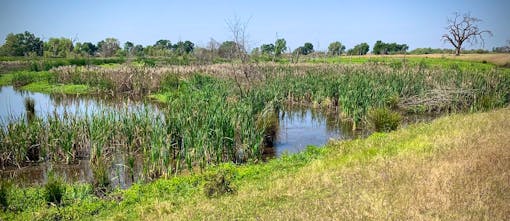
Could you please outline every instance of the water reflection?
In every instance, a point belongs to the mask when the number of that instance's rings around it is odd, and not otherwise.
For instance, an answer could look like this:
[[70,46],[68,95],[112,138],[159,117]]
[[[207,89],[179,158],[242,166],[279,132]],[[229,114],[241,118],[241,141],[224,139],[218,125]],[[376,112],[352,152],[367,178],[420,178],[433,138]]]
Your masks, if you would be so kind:
[[[92,183],[94,178],[92,169],[89,160],[79,160],[73,164],[56,164],[49,162],[40,163],[21,168],[12,168],[5,170],[0,170],[0,178],[12,180],[16,183],[22,186],[42,185],[47,182],[49,172],[52,171],[59,177],[63,178],[66,182],[73,183]],[[124,189],[130,186],[142,178],[142,158],[139,156],[135,156],[134,168],[130,168],[125,162],[127,157],[125,154],[117,154],[113,160],[113,162],[108,169],[109,172],[108,176],[112,186]]]
[[279,122],[278,129],[274,146],[275,155],[278,157],[285,153],[295,153],[301,151],[310,145],[321,146],[325,144],[331,139],[350,139],[363,136],[366,131],[352,131],[352,122],[343,120],[342,121],[337,111],[324,111],[307,108],[291,108],[279,113]]
[[150,106],[150,108],[157,109],[154,105],[149,105],[139,100],[134,101],[128,98],[118,98],[114,99],[110,97],[87,96],[79,95],[47,94],[17,90],[11,86],[0,87],[0,123],[6,124],[12,122],[22,119],[25,114],[24,100],[29,97],[35,100],[35,110],[36,116],[44,118],[55,113],[59,115],[66,113],[90,115],[102,111],[114,111],[138,109]]

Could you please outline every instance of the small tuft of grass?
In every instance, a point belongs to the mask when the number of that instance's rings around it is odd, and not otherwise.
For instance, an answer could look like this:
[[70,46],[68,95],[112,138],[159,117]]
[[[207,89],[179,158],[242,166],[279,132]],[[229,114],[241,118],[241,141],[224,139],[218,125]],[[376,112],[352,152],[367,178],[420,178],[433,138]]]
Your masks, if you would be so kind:
[[9,206],[8,198],[9,190],[11,186],[11,185],[8,181],[2,180],[0,180],[0,205],[5,213]]
[[14,75],[12,74],[1,74],[0,77],[0,86],[4,86],[12,84],[12,79]]
[[369,124],[373,127],[375,131],[380,132],[387,132],[392,131],[397,129],[402,119],[402,116],[397,112],[392,111],[386,108],[377,108],[370,110],[367,117],[368,117]]
[[58,206],[60,206],[65,193],[65,185],[63,180],[55,175],[51,170],[48,175],[48,180],[44,187],[44,194],[46,201],[48,204],[52,204]]
[[205,176],[206,182],[204,186],[204,192],[206,196],[210,198],[217,197],[227,194],[232,194],[236,192],[236,189],[232,182],[235,177],[235,168],[231,165],[227,165],[220,167],[216,170],[211,171],[210,173]]

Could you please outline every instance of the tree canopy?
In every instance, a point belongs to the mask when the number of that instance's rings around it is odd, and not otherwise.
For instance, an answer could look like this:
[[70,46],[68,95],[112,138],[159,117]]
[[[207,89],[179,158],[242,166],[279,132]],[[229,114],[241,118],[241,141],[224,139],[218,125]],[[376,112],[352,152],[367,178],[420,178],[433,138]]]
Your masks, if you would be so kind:
[[2,54],[13,56],[21,56],[34,55],[43,56],[43,41],[38,37],[37,37],[32,33],[26,31],[23,33],[14,34],[12,33],[8,34],[6,38],[4,43],[1,48]]
[[120,50],[120,45],[119,41],[115,38],[106,38],[106,39],[101,41],[97,44],[100,54],[105,57],[110,57],[116,54],[117,51]]
[[65,38],[61,37],[63,38],[51,38],[46,42],[44,44],[44,51],[45,56],[54,57],[66,57],[72,50],[73,52],[73,43],[71,39]]
[[299,47],[293,52],[296,53],[304,55],[307,55],[314,52],[313,45],[312,43],[307,42],[302,46]]
[[238,53],[240,47],[233,41],[225,41],[219,46],[218,53],[221,56],[219,57],[230,59],[234,58],[236,53]]
[[281,38],[279,40],[278,38],[275,42],[274,48],[275,56],[279,56],[284,52],[287,50],[286,41],[285,39]]
[[345,46],[338,41],[337,41],[330,43],[330,45],[328,47],[328,54],[333,55],[340,55],[344,53],[345,51]]
[[98,49],[97,46],[90,42],[82,42],[84,43],[77,42],[74,48],[74,52],[78,54],[86,55],[90,56],[94,56]]
[[172,46],[172,49],[179,55],[188,54],[193,52],[195,46],[193,45],[195,44],[188,40],[184,42],[180,41],[176,43],[176,44]]
[[361,43],[348,50],[347,54],[352,55],[364,55],[368,53],[369,49],[369,45],[366,43]]
[[389,43],[385,43],[380,40],[378,40],[374,45],[373,50],[373,54],[392,54],[403,53],[407,51],[409,47],[405,44]]
[[271,55],[275,52],[275,46],[272,44],[262,44],[260,48],[262,54]]

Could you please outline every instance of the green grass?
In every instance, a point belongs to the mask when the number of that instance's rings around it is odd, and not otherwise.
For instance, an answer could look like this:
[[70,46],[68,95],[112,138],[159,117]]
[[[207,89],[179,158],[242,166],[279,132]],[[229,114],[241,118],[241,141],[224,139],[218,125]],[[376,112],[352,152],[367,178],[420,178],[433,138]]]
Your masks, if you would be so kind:
[[[505,217],[509,211],[507,198],[509,193],[508,174],[503,173],[510,168],[510,164],[505,160],[510,154],[505,138],[510,137],[509,108],[485,113],[454,115],[436,120],[429,124],[420,124],[389,133],[376,133],[365,139],[348,141],[332,142],[322,149],[310,148],[299,154],[289,155],[261,164],[249,164],[238,166],[227,164],[209,168],[206,172],[178,176],[168,179],[159,179],[149,184],[136,184],[126,190],[117,190],[109,195],[113,198],[100,199],[94,196],[89,185],[67,185],[61,208],[45,206],[44,187],[10,188],[7,197],[10,206],[19,212],[8,212],[0,214],[1,219],[28,220],[43,220],[59,218],[71,219],[114,219],[118,220],[133,219],[191,220],[212,219],[248,219],[256,217],[263,220],[272,219],[312,219],[319,218],[336,219],[341,217],[351,219],[435,219],[439,218],[454,219],[497,219]],[[209,176],[220,171],[230,171],[231,186],[236,189],[235,193],[210,198],[204,192]],[[423,211],[422,208],[429,208],[435,211]]]
[[479,61],[475,61],[452,59],[447,58],[425,57],[420,57],[408,56],[404,58],[404,55],[399,55],[402,57],[395,57],[373,56],[368,55],[364,56],[342,56],[319,58],[311,58],[305,61],[312,63],[327,63],[331,64],[344,63],[359,63],[363,64],[368,63],[383,63],[385,64],[401,66],[405,64],[408,65],[426,65],[434,67],[446,68],[453,67],[457,67],[463,69],[474,69],[487,70],[492,68],[496,66],[496,65],[490,63]]
[[86,85],[82,85],[76,84],[78,85],[70,84],[50,84],[47,82],[41,81],[37,81],[39,82],[34,82],[27,85],[21,87],[20,89],[28,91],[44,93],[53,94],[75,94],[73,95],[82,94],[88,94],[92,92],[93,90],[90,86]]
[[62,84],[56,83],[55,75],[53,73],[46,71],[37,72],[29,71],[21,71],[5,74],[0,75],[0,86],[15,85],[20,89],[28,91],[44,93],[53,94],[87,94],[91,93],[95,91],[92,86],[81,84]]
[[12,83],[13,74],[3,74],[1,75],[0,76],[0,86],[4,86],[11,85]]

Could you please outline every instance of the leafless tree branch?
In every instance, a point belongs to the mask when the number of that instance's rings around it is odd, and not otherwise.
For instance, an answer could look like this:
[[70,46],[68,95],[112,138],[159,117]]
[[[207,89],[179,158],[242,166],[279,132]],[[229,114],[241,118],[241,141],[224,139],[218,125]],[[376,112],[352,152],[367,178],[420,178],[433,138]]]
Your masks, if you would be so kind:
[[463,43],[467,42],[472,45],[481,42],[483,47],[485,42],[484,39],[484,33],[492,37],[492,32],[488,30],[482,30],[478,27],[478,23],[482,22],[480,18],[473,17],[468,13],[461,15],[458,13],[454,13],[454,18],[448,18],[448,25],[446,29],[449,33],[442,35],[443,40],[451,44],[455,47],[456,51],[456,55],[460,55]]

